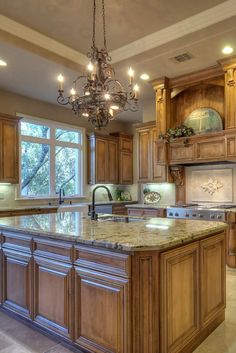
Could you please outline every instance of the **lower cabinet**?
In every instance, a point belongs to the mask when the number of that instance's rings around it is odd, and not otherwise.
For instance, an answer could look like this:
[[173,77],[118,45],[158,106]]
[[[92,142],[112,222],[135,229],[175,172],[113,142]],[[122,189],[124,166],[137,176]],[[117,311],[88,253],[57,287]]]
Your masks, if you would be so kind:
[[72,338],[72,303],[73,299],[72,292],[72,265],[59,262],[38,257],[35,257],[34,272],[34,321],[35,321],[42,326],[55,332],[67,337]]
[[2,305],[6,308],[19,314],[25,317],[32,318],[33,313],[33,309],[32,305],[33,301],[32,268],[33,261],[32,260],[32,255],[23,253],[4,249],[2,253],[3,260],[2,275]]
[[190,244],[178,249],[167,251],[161,255],[161,291],[160,295],[161,301],[161,315],[162,319],[161,334],[161,353],[173,353],[182,352],[187,347],[194,342],[196,336],[207,327],[215,325],[216,318],[221,316],[224,317],[225,299],[225,246],[224,233]]
[[93,352],[121,353],[130,353],[128,336],[129,334],[129,321],[128,302],[129,296],[128,283],[128,279],[124,279],[119,277],[101,273],[80,267],[75,267],[75,342],[81,347]]
[[199,288],[199,245],[198,242],[176,250],[168,251],[161,255],[161,316],[163,320],[163,325],[161,329],[161,353],[180,352],[182,348],[196,336],[200,329],[199,304],[200,295]]
[[225,308],[225,293],[226,289],[224,283],[225,285],[225,262],[224,239],[223,235],[219,235],[200,242],[201,266],[201,324],[203,327],[207,326],[210,322],[214,320],[218,313]]

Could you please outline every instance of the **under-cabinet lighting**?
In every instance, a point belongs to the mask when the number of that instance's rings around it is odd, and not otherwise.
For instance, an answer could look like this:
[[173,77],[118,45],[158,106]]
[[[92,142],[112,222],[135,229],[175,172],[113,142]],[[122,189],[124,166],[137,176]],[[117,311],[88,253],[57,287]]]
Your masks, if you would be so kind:
[[0,186],[11,185],[11,183],[0,183]]

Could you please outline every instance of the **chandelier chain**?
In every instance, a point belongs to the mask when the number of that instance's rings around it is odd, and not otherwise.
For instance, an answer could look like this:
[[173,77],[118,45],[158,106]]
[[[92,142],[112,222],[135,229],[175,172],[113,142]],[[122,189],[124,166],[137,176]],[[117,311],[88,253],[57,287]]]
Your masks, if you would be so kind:
[[96,0],[94,0],[93,3],[93,36],[92,38],[93,48],[97,47],[96,46],[95,42],[96,34]]
[[106,28],[105,13],[105,0],[102,0],[102,9],[103,23],[103,27],[104,43],[104,47],[106,50],[107,52],[107,48],[106,33]]

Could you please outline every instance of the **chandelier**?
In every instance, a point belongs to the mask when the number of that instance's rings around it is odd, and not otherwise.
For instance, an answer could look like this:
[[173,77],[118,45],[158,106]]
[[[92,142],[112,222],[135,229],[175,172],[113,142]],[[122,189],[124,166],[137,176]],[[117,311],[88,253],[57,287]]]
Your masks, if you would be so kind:
[[89,62],[86,68],[86,74],[78,76],[73,82],[73,86],[68,97],[64,96],[64,77],[60,74],[58,78],[59,85],[57,102],[62,105],[71,105],[73,111],[80,117],[85,117],[92,123],[94,127],[99,128],[105,127],[111,120],[115,119],[120,112],[129,110],[133,112],[138,111],[138,101],[139,89],[138,85],[133,83],[134,73],[131,67],[128,71],[129,79],[128,89],[126,91],[121,83],[115,78],[115,73],[110,63],[111,59],[107,51],[105,13],[105,7],[104,0],[102,0],[103,43],[103,47],[99,50],[96,45],[96,0],[93,0],[93,31],[91,51],[87,55]]

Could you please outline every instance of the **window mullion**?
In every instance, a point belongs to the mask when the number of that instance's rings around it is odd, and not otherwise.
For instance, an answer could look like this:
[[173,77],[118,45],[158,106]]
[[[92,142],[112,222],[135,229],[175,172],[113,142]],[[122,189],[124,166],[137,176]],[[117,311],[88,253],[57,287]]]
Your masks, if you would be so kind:
[[51,137],[50,135],[51,141],[50,158],[50,192],[51,196],[55,196],[56,192],[55,187],[55,128],[53,127],[51,127]]

